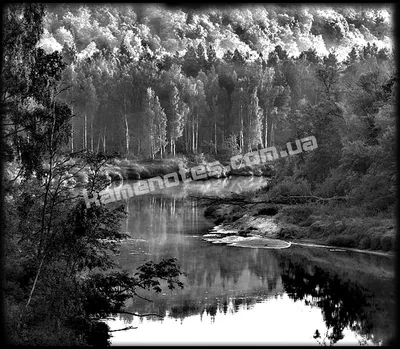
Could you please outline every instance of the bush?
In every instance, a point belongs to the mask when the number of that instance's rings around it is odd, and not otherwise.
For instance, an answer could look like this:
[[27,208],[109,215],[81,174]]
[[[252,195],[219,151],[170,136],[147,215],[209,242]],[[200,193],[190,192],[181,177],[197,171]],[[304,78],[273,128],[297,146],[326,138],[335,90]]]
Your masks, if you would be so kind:
[[362,249],[367,249],[371,248],[371,239],[367,236],[362,238],[359,244],[359,248]]
[[274,186],[269,191],[271,199],[280,197],[281,196],[305,196],[310,195],[311,191],[311,185],[307,180],[303,178],[299,178],[295,179],[292,177],[285,177],[282,181],[278,183]]
[[176,163],[178,165],[182,167],[187,168],[188,166],[188,159],[185,155],[179,154],[174,158],[172,158]]
[[315,191],[315,195],[323,197],[344,196],[359,182],[359,177],[355,172],[349,171],[344,172],[342,169],[335,169],[331,170],[329,176],[325,179],[323,183],[316,185]]
[[267,215],[272,216],[278,213],[278,211],[277,207],[271,206],[267,206],[269,207],[264,207],[259,210],[256,215]]
[[358,186],[353,189],[350,194],[352,197],[352,203],[359,205],[361,203],[363,203],[365,208],[370,212],[377,211],[383,211],[387,209],[395,203],[395,197],[392,191],[392,183],[390,179],[384,174],[378,174],[376,175],[368,174],[363,176]]
[[328,238],[326,243],[329,245],[335,246],[339,246],[352,248],[356,247],[355,244],[354,238],[352,236],[348,236],[340,235],[338,236],[333,236]]
[[382,249],[381,242],[381,237],[379,236],[372,236],[371,239],[371,249],[374,250],[378,250]]
[[207,163],[206,156],[205,157],[204,153],[198,153],[200,154],[195,154],[192,158],[191,160],[196,164],[203,164],[203,165]]
[[124,160],[120,160],[117,164],[119,166],[130,166],[132,165],[132,161],[126,160],[128,159],[122,159]]
[[290,212],[290,216],[292,217],[292,223],[296,224],[297,223],[301,222],[306,221],[313,212],[311,208],[307,206],[298,206],[291,208],[289,212]]
[[391,251],[395,249],[395,240],[394,236],[389,235],[386,235],[382,236],[380,241],[382,250],[385,251]]

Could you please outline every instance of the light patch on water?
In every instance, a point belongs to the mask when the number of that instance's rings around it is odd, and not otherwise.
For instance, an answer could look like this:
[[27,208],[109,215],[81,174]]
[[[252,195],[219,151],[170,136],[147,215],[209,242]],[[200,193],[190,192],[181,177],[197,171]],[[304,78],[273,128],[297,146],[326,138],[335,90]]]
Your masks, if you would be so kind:
[[[214,316],[206,313],[189,316],[182,319],[167,317],[157,321],[145,318],[140,319],[135,317],[129,325],[120,318],[113,321],[106,321],[112,331],[134,325],[137,329],[115,332],[111,340],[113,346],[141,345],[145,346],[156,345],[298,345],[320,345],[313,337],[316,329],[322,334],[326,334],[327,330],[320,308],[306,306],[303,302],[295,301],[285,294],[280,297],[272,298],[256,304],[250,310],[243,306],[236,312],[219,312]],[[343,330],[344,338],[337,343],[337,345],[359,345],[362,340],[360,336],[348,329]],[[368,341],[362,344],[373,344]]]

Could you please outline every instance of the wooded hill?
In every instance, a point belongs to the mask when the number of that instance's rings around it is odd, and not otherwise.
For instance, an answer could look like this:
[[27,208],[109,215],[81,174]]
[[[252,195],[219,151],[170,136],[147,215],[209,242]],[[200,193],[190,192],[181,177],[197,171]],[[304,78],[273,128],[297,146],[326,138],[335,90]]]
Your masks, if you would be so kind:
[[[39,45],[48,53],[58,51],[68,65],[63,73],[63,86],[67,89],[59,95],[73,109],[73,133],[70,146],[71,150],[87,149],[108,152],[117,151],[126,156],[156,157],[171,153],[235,153],[262,146],[281,144],[300,136],[307,136],[314,131],[310,125],[312,114],[319,114],[318,109],[327,110],[323,103],[328,103],[339,119],[350,128],[363,117],[372,118],[371,111],[365,112],[358,102],[364,92],[371,96],[370,89],[388,84],[393,74],[392,49],[392,20],[390,7],[271,5],[183,8],[149,4],[83,5],[75,4],[49,5],[44,22],[44,32]],[[350,137],[337,125],[335,129],[343,142]]]

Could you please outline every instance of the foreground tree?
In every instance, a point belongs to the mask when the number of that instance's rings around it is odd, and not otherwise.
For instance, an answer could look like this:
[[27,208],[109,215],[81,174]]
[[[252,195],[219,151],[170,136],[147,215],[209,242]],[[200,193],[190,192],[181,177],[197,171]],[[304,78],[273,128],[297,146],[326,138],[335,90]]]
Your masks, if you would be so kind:
[[[136,295],[139,288],[161,292],[161,280],[165,280],[169,288],[184,287],[178,278],[182,274],[175,259],[162,260],[158,263],[148,262],[138,269],[138,273],[133,276],[119,269],[113,260],[113,255],[117,250],[119,241],[126,236],[120,232],[120,222],[125,213],[123,206],[88,205],[80,193],[80,189],[85,189],[89,198],[96,199],[108,183],[101,169],[110,158],[102,154],[84,153],[71,153],[68,146],[71,134],[71,108],[57,97],[61,91],[61,78],[65,65],[59,52],[47,54],[40,48],[36,48],[27,32],[40,33],[43,7],[37,4],[8,5],[5,12],[5,26],[8,31],[5,40],[4,70],[1,77],[7,82],[2,89],[2,106],[7,124],[4,130],[2,158],[6,159],[2,186],[6,203],[4,213],[5,233],[4,237],[5,275],[4,292],[7,339],[11,344],[24,345],[106,345],[109,337],[109,329],[101,320],[124,310],[124,301]],[[77,187],[73,177],[82,171],[89,174],[87,185],[83,188]],[[18,74],[23,74],[26,80],[18,79]],[[10,39],[19,45],[13,47]]]

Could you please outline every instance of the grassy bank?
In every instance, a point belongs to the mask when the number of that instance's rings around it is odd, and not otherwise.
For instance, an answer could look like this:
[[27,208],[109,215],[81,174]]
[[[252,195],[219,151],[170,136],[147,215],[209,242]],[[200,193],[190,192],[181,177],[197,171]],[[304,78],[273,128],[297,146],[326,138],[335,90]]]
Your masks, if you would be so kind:
[[326,204],[324,205],[316,204],[285,205],[274,218],[283,226],[277,237],[288,240],[295,241],[306,240],[312,242],[334,246],[360,249],[367,250],[395,251],[396,245],[396,230],[394,217],[388,213],[371,216],[366,215],[356,207],[349,207],[344,204]]
[[[226,177],[230,175],[245,176],[271,176],[273,170],[271,166],[266,164],[262,164],[250,167],[243,164],[238,168],[227,169],[226,166],[230,166],[230,160],[227,156],[214,158],[213,156],[201,154],[186,156],[182,155],[170,158],[147,160],[139,160],[115,159],[106,165],[106,170],[112,175],[116,173],[120,174],[123,179],[131,180],[146,179],[158,176],[161,176],[178,171],[182,168],[188,169],[201,165],[205,166],[207,173],[214,171],[221,171],[217,175],[213,175],[214,178]],[[218,162],[222,167],[211,168],[209,164],[215,164]]]
[[[288,205],[278,205],[270,203],[246,203],[236,202],[217,203],[209,205],[204,214],[214,220],[215,224],[221,224],[228,229],[235,231],[238,236],[247,236],[256,235],[280,239],[293,242],[302,242],[356,249],[375,251],[394,252],[396,248],[396,241],[395,237],[396,231],[394,216],[388,213],[371,216],[366,215],[356,207],[349,207],[344,204],[326,204],[322,205],[316,203]],[[252,201],[258,201],[255,197]]]
[[187,163],[186,159],[178,157],[177,158],[163,159],[157,159],[149,161],[143,160],[125,160],[115,159],[110,162],[112,163],[105,165],[109,170],[115,172],[120,173],[124,180],[131,180],[146,179],[158,176],[162,176],[179,170],[179,166],[186,167]]

